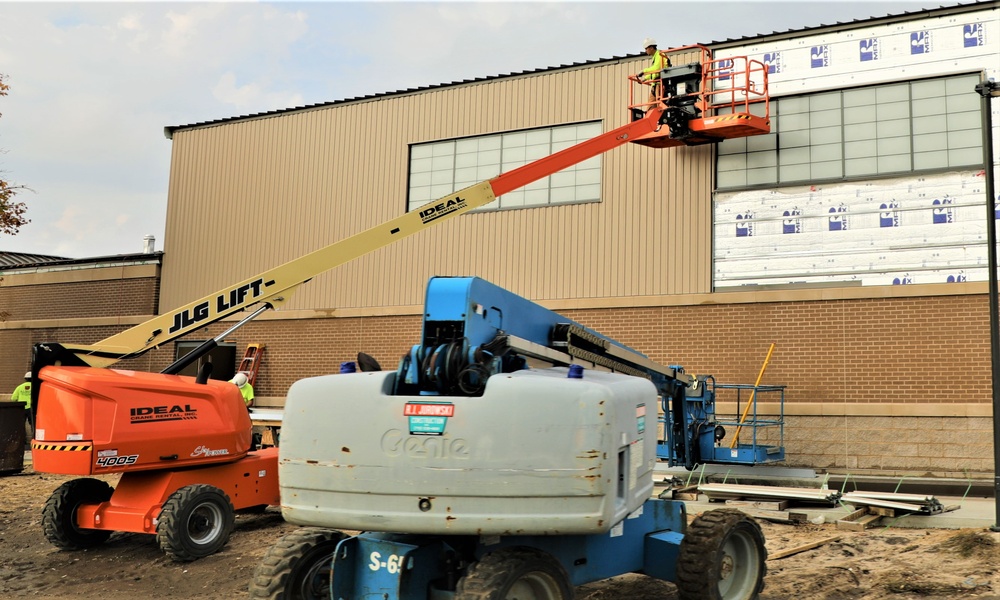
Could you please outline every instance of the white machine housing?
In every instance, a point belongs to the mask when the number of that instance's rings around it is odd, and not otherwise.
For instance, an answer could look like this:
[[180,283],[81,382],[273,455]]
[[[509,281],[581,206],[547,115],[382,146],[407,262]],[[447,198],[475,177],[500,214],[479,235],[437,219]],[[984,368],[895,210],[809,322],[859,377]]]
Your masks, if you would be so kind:
[[392,396],[395,373],[382,371],[324,376],[297,381],[289,391],[284,413],[279,458],[279,478],[283,517],[291,523],[340,529],[435,534],[512,535],[592,534],[606,532],[642,506],[652,493],[652,474],[656,459],[657,393],[652,383],[640,377],[586,370],[581,378],[568,378],[568,369],[560,367],[493,375],[481,397],[425,396]]

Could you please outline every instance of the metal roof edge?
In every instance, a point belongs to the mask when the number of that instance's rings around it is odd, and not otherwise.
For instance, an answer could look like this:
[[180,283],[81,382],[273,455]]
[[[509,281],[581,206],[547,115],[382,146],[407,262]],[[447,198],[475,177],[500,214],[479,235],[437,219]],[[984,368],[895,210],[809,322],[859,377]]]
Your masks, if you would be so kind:
[[4,266],[0,266],[0,273],[11,274],[21,270],[31,270],[78,266],[83,267],[89,265],[96,267],[105,267],[111,265],[119,265],[125,263],[162,263],[163,251],[156,251],[151,253],[136,253],[102,256],[78,259],[64,258],[57,258],[53,260],[46,260],[30,263]]

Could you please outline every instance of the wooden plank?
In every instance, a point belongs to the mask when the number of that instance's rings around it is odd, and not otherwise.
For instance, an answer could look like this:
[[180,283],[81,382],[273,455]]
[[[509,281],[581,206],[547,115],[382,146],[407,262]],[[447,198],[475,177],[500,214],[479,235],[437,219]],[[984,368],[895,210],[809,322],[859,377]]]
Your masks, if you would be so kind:
[[273,430],[269,427],[265,427],[261,435],[261,447],[272,447],[276,444],[274,443]]
[[775,501],[771,500],[752,500],[754,499],[738,500],[731,499],[724,502],[728,505],[731,506],[755,508],[759,509],[780,511],[786,509],[788,505],[788,501],[786,500]]
[[893,517],[895,516],[895,509],[883,507],[869,506],[867,511],[872,514],[876,514],[880,516]]
[[868,508],[862,507],[836,520],[839,521],[855,521],[868,514],[869,514]]
[[834,542],[842,538],[842,536],[839,535],[826,538],[777,552],[774,553],[768,556],[768,560],[778,560],[796,554],[819,547],[826,544]]
[[882,517],[882,515],[874,514],[868,514],[854,520],[837,520],[836,525],[837,529],[851,531],[861,531],[875,526]]
[[807,514],[803,513],[780,511],[758,510],[749,509],[741,511],[754,518],[774,523],[796,525],[808,520]]

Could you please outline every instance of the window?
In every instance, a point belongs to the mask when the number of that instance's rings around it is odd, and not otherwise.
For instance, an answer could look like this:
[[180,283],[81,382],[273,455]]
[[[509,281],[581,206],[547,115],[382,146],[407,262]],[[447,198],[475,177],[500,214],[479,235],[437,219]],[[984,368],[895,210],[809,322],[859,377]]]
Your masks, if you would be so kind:
[[982,165],[980,98],[972,92],[980,76],[970,74],[944,78],[889,84],[776,99],[771,101],[772,129],[771,134],[724,141],[718,145],[717,186],[720,190],[844,179],[868,178]]
[[[592,138],[602,133],[601,122],[590,122],[579,124],[535,129],[410,145],[408,211],[464,188]],[[545,206],[556,204],[600,201],[601,185],[601,157],[597,156],[500,197],[497,202],[478,210],[506,209]]]

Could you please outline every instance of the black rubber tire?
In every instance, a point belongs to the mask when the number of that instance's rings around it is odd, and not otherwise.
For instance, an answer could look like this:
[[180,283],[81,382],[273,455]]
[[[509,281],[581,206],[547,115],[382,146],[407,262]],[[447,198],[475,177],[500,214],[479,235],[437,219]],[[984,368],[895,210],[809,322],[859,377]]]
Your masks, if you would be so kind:
[[114,490],[108,483],[97,479],[83,478],[64,483],[58,487],[48,499],[42,511],[42,526],[45,537],[51,543],[62,550],[77,550],[89,548],[102,544],[109,538],[112,532],[108,530],[90,529],[80,529],[76,523],[76,512],[81,504],[95,504],[107,501],[111,498]]
[[325,600],[330,598],[330,563],[337,544],[348,536],[338,531],[311,527],[304,527],[288,534],[271,546],[255,570],[249,589],[250,598],[265,600]]
[[563,566],[549,555],[536,549],[513,547],[502,549],[486,554],[477,562],[470,565],[466,574],[458,582],[454,600],[572,600],[575,595]]
[[762,532],[756,521],[746,514],[734,509],[720,509],[706,512],[696,518],[688,527],[681,544],[677,566],[677,585],[681,600],[753,600],[763,590],[767,553]]
[[194,484],[179,489],[168,498],[161,509],[156,527],[156,539],[161,549],[173,560],[179,562],[189,562],[212,554],[218,551],[226,544],[233,529],[235,520],[234,508],[228,497],[222,490],[208,484]]

